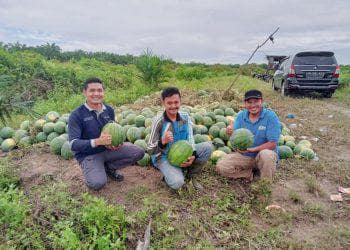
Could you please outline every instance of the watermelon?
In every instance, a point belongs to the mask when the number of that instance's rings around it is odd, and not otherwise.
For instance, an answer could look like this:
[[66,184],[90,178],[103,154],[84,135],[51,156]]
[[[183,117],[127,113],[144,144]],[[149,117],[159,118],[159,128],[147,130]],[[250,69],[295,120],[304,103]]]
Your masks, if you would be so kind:
[[65,139],[66,140],[68,140],[68,134],[64,133],[65,134],[62,134],[58,137],[61,137]]
[[20,147],[24,147],[28,146],[32,144],[32,140],[31,137],[27,136],[24,137],[20,139],[18,144]]
[[281,159],[285,159],[293,157],[293,150],[289,147],[285,145],[281,145],[283,146],[279,146],[279,156]]
[[3,127],[0,131],[0,137],[2,137],[4,139],[12,138],[14,135],[15,131],[10,127]]
[[168,152],[168,160],[171,165],[178,167],[180,167],[181,164],[187,161],[187,160],[193,153],[193,149],[191,145],[185,140],[179,140],[172,144]]
[[47,137],[46,143],[47,142],[49,145],[51,141],[55,138],[59,136],[60,135],[56,132],[51,132]]
[[283,138],[285,142],[291,141],[295,142],[295,138],[292,136],[288,135],[284,135]]
[[146,128],[151,127],[152,123],[152,118],[146,118],[145,121],[145,126]]
[[213,112],[208,112],[207,111],[206,116],[210,118],[214,121],[215,119],[215,113]]
[[200,129],[199,125],[194,124],[193,126],[192,124],[193,133],[194,135],[199,134],[201,134],[201,127]]
[[281,134],[278,141],[278,146],[284,145],[285,141],[284,142],[284,138]]
[[226,128],[226,126],[227,126],[225,122],[218,122],[216,123],[212,126],[216,126],[220,128],[221,129],[222,128]]
[[134,124],[135,124],[135,120],[137,116],[136,114],[132,113],[131,113],[127,115],[126,120],[127,120],[127,124],[131,125]]
[[224,110],[220,109],[215,109],[214,112],[215,115],[219,115],[224,116],[225,114]]
[[145,117],[143,115],[139,115],[135,117],[135,123],[136,127],[144,127],[145,125]]
[[140,127],[138,128],[141,133],[141,139],[145,138],[146,134],[145,132],[146,128],[144,127]]
[[233,134],[230,138],[231,144],[234,149],[245,150],[248,148],[253,146],[254,140],[254,136],[250,130],[243,128],[239,128],[241,129],[234,130]]
[[47,136],[46,133],[42,132],[39,132],[36,136],[37,137],[35,137],[37,142],[45,142],[47,140]]
[[225,152],[227,154],[231,153],[231,149],[227,146],[222,146],[224,147],[220,147],[216,150],[219,150]]
[[219,137],[220,133],[220,128],[218,126],[212,125],[214,126],[211,126],[209,130],[209,134],[212,138],[216,138]]
[[40,120],[35,121],[34,126],[36,129],[36,130],[41,131],[42,131],[43,127],[46,122],[46,120],[42,119],[38,119]]
[[66,132],[65,131],[66,123],[62,121],[57,121],[54,126],[54,131],[58,133],[58,134],[62,134]]
[[213,151],[211,155],[210,160],[213,164],[216,164],[219,159],[226,155],[227,154],[223,151],[219,150],[214,150],[216,151]]
[[58,122],[59,121],[63,122],[67,124],[69,119],[70,114],[66,113],[67,114],[63,114],[60,118],[59,116]]
[[228,121],[226,117],[221,115],[217,115],[216,114],[215,119],[217,123],[222,122],[225,124],[225,128],[228,124]]
[[219,135],[222,140],[227,141],[229,140],[229,137],[227,133],[226,132],[226,128],[222,128],[221,130],[220,128],[220,132]]
[[305,146],[301,144],[297,144],[294,149],[293,151],[295,153],[293,154],[300,155],[301,151],[305,148]]
[[45,134],[50,134],[50,133],[54,132],[55,124],[52,122],[49,122],[45,123],[42,129],[43,129],[43,132],[47,133]]
[[124,126],[128,124],[127,120],[125,119],[121,119],[119,123],[120,125]]
[[71,147],[69,142],[67,141],[65,142],[64,142],[61,148],[61,155],[64,159],[69,160],[73,158],[73,152],[71,151]]
[[20,129],[23,130],[29,131],[29,130],[31,123],[29,120],[27,120],[23,121],[20,125]]
[[203,119],[203,125],[207,127],[207,128],[211,128],[209,127],[214,124],[213,119],[208,116],[204,116]]
[[142,134],[140,130],[138,130],[140,129],[136,127],[132,127],[127,130],[126,138],[127,136],[128,141],[133,143],[137,140],[142,138]]
[[145,142],[148,144],[150,136],[150,134],[147,134],[145,138]]
[[293,151],[296,145],[294,141],[286,141],[285,145],[289,147],[290,147]]
[[303,145],[304,147],[311,148],[312,145],[310,141],[306,140],[302,140],[300,141],[299,141],[298,145]]
[[26,130],[18,129],[20,130],[16,130],[13,137],[14,138],[16,142],[18,142],[24,137],[28,135],[28,132]]
[[314,151],[310,148],[305,147],[305,148],[302,149],[300,153],[300,156],[308,160],[314,159],[315,155]]
[[0,148],[1,146],[1,145],[4,140],[4,138],[3,140],[1,136],[0,138]]
[[8,152],[13,149],[16,145],[16,143],[14,139],[12,138],[7,138],[9,139],[5,139],[1,144],[1,150],[5,152]]
[[195,144],[196,144],[209,141],[210,139],[211,138],[207,135],[197,134],[193,136],[195,137],[194,138]]
[[145,153],[143,158],[141,160],[137,161],[138,165],[142,166],[146,166],[150,165],[151,161],[151,158],[149,154],[147,153]]
[[140,147],[145,150],[147,149],[147,144],[145,140],[139,139],[135,141],[134,144],[135,145],[139,146]]
[[46,121],[51,122],[56,122],[59,118],[60,117],[59,113],[54,111],[51,111],[47,113],[45,117]]
[[235,111],[231,108],[226,108],[224,113],[226,117],[227,116],[234,116],[235,115]]
[[107,133],[112,136],[112,146],[117,146],[123,143],[126,139],[126,135],[122,127],[118,124],[114,122],[109,122],[111,123],[108,123],[103,127],[102,132]]
[[194,120],[195,118],[195,123],[198,124],[203,124],[204,123],[203,116],[201,114],[197,113],[193,115]]
[[213,144],[215,148],[224,147],[225,145],[224,141],[222,139],[218,138],[214,138],[212,142],[212,144]]
[[51,152],[57,155],[61,155],[61,149],[63,145],[66,141],[63,137],[57,137],[53,139],[52,140],[50,143],[50,148]]

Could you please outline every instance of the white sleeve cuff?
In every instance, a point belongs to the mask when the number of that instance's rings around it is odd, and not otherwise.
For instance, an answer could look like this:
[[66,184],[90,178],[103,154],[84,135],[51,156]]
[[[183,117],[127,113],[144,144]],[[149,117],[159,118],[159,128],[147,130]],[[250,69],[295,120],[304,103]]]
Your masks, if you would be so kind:
[[96,147],[95,140],[96,139],[91,139],[90,142],[92,148],[95,148]]

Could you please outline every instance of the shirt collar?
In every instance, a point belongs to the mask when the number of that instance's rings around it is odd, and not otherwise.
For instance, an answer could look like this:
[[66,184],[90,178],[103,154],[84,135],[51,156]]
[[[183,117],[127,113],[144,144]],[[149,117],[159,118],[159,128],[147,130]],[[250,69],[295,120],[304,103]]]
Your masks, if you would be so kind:
[[102,103],[102,109],[99,111],[91,108],[91,106],[90,108],[86,102],[85,101],[84,105],[91,113],[91,111],[100,112],[104,112],[102,111],[106,110],[106,106]]
[[[167,120],[168,122],[172,122],[169,118],[166,113],[166,111],[164,111],[163,115],[166,121]],[[176,116],[176,121],[180,121],[183,120],[180,114],[179,115],[179,111]]]

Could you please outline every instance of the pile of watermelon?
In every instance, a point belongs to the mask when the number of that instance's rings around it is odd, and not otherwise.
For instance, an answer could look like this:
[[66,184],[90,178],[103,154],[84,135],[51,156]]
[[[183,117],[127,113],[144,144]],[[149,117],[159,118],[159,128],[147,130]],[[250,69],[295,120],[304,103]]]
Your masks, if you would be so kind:
[[[226,133],[226,128],[236,116],[236,111],[231,107],[229,103],[221,103],[215,102],[206,107],[200,106],[182,106],[181,111],[190,114],[193,125],[194,143],[210,142],[213,148],[213,152],[210,159],[212,163],[216,163],[218,159],[238,148],[244,150],[252,145],[253,141],[253,137],[251,133],[245,129],[237,130],[230,139]],[[2,151],[7,152],[19,147],[23,147],[38,143],[45,143],[50,146],[51,153],[62,156],[65,159],[71,159],[73,155],[68,142],[68,123],[69,114],[65,114],[61,115],[55,111],[51,111],[44,117],[35,121],[23,121],[19,129],[15,129],[8,127],[4,127],[0,129],[0,143]],[[134,110],[126,106],[121,106],[116,109],[116,121],[113,125],[107,124],[104,130],[112,135],[113,145],[118,145],[124,141],[128,141],[135,144],[146,150],[151,131],[152,120],[158,114],[164,113],[161,107],[147,107],[140,110]],[[283,126],[282,134],[279,143],[280,158],[285,159],[295,156],[304,158],[309,160],[314,158],[315,154],[311,148],[311,142],[304,140],[297,143],[286,126]],[[150,165],[150,156],[146,153],[143,159],[138,162],[139,165],[144,166]]]
[[280,159],[284,159],[296,157],[297,158],[302,158],[308,160],[314,159],[316,156],[315,152],[312,149],[312,145],[310,141],[305,139],[301,140],[297,143],[295,137],[294,137],[290,135],[290,131],[282,122],[282,133],[279,139],[278,145],[279,149],[279,155]]

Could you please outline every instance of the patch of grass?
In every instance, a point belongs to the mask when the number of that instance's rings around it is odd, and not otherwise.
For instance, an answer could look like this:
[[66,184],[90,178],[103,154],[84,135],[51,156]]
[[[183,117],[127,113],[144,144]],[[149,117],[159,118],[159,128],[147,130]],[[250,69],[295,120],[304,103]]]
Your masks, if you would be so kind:
[[294,190],[290,190],[288,194],[289,199],[293,201],[294,203],[299,204],[303,202],[301,201],[303,201],[301,196],[296,192]]
[[317,180],[315,176],[307,176],[304,182],[307,188],[307,191],[312,194],[317,195],[315,196],[323,195],[323,192],[320,185]]
[[257,210],[262,210],[268,205],[272,202],[271,201],[272,187],[271,188],[272,182],[267,179],[263,179],[256,182],[251,185],[251,203],[253,207],[259,209]]
[[306,203],[304,207],[302,209],[303,213],[308,216],[312,218],[316,218],[321,219],[324,217],[324,208],[321,204],[313,203]]

